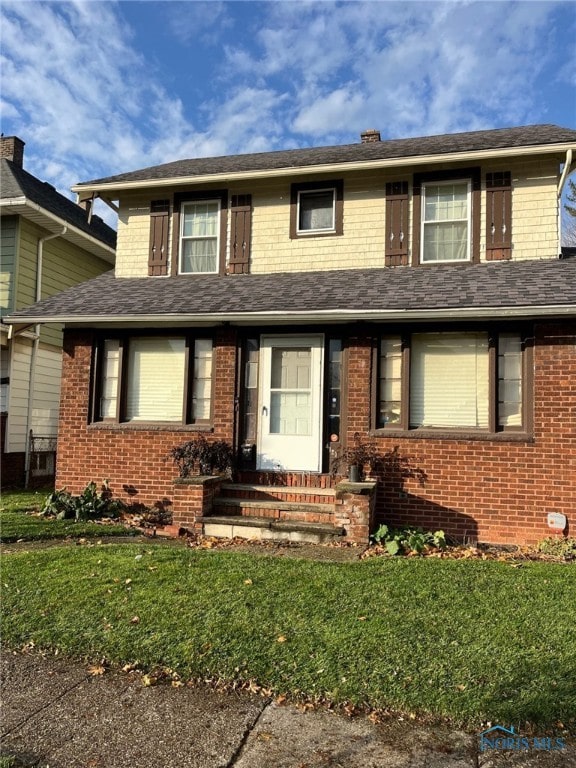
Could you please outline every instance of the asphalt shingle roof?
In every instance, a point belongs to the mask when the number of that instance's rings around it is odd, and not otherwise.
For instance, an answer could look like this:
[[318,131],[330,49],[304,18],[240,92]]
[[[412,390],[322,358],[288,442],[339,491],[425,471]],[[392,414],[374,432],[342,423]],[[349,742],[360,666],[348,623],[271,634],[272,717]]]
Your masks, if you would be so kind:
[[94,216],[88,224],[86,213],[82,208],[61,194],[49,183],[41,181],[14,162],[4,158],[0,160],[0,199],[5,200],[24,197],[71,225],[111,247],[116,248],[116,232],[110,227],[98,216]]
[[116,318],[154,315],[174,319],[185,316],[213,314],[216,322],[219,315],[259,312],[313,312],[364,310],[388,312],[493,308],[496,317],[503,308],[520,307],[567,306],[576,308],[576,259],[514,262],[495,262],[472,265],[436,265],[432,267],[412,267],[241,275],[223,277],[215,275],[183,276],[164,278],[115,278],[112,271],[12,314],[14,321],[19,317],[36,318],[65,317],[79,322],[84,318]]
[[549,124],[441,135],[367,143],[288,150],[251,154],[181,160],[82,183],[87,186],[106,183],[134,182],[206,175],[305,167],[319,165],[421,156],[562,143],[576,143],[576,131]]

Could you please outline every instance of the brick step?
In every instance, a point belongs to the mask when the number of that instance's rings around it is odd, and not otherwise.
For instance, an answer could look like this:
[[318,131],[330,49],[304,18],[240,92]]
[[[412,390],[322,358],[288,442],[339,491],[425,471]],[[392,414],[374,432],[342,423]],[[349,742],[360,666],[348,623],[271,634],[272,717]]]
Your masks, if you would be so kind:
[[344,529],[330,524],[306,523],[308,522],[269,519],[265,517],[249,517],[218,515],[212,515],[199,518],[204,535],[222,538],[241,538],[253,540],[269,540],[314,543],[325,543],[336,540],[345,535]]
[[277,499],[289,502],[320,504],[333,503],[336,496],[335,488],[317,488],[298,486],[261,485],[248,483],[226,483],[221,486],[222,495],[229,498],[236,498],[252,500],[273,501]]
[[333,488],[337,483],[337,479],[329,474],[323,474],[300,472],[279,472],[260,470],[241,470],[237,476],[239,483],[248,484],[256,484],[260,486],[273,486],[279,488],[302,487],[318,489]]

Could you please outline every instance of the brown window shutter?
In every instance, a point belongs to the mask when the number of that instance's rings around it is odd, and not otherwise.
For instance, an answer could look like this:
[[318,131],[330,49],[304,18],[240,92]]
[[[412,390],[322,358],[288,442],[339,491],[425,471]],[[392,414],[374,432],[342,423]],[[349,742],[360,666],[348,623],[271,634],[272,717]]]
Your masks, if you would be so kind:
[[231,199],[231,223],[229,274],[245,274],[249,272],[250,262],[251,234],[252,197],[249,193],[242,195],[233,195]]
[[151,202],[150,211],[150,225],[149,268],[148,272],[149,276],[159,276],[167,274],[168,264],[168,234],[170,210],[170,200],[158,200]]
[[408,247],[409,243],[408,230],[409,223],[408,218],[408,208],[409,204],[408,191],[408,181],[386,183],[386,217],[385,266],[392,266],[408,265]]
[[505,260],[511,258],[512,243],[511,234],[511,214],[512,196],[511,173],[507,172],[486,173],[486,260]]

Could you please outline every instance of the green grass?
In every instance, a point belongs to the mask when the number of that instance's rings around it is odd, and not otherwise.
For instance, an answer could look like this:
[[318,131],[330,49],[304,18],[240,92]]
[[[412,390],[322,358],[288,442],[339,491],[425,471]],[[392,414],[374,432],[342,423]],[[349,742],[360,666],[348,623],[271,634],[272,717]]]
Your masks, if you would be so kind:
[[4,598],[3,642],[14,649],[32,641],[38,648],[55,649],[88,660],[105,658],[114,665],[138,661],[144,671],[164,664],[185,678],[216,678],[255,681],[274,692],[447,718],[475,728],[485,721],[552,726],[559,720],[576,726],[576,572],[571,565],[531,562],[518,567],[498,561],[458,561],[417,558],[374,559],[344,564],[262,557],[223,551],[206,551],[127,544],[90,548],[63,548],[12,554],[4,558],[2,578]]
[[5,543],[13,542],[21,540],[30,541],[45,539],[61,539],[71,537],[95,537],[115,535],[131,535],[130,530],[121,525],[108,525],[104,526],[93,522],[77,522],[70,520],[57,520],[38,516],[33,513],[42,509],[44,501],[50,490],[41,491],[14,491],[2,494],[2,498],[0,506],[0,540]]

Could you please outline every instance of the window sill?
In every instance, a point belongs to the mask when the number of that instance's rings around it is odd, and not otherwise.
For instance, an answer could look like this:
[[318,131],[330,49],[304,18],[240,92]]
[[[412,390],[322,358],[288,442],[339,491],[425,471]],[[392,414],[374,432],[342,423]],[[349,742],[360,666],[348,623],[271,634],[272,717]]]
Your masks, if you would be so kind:
[[172,422],[139,422],[135,423],[131,422],[103,422],[95,422],[88,425],[89,430],[106,430],[123,432],[128,431],[188,432],[213,432],[213,426],[208,424],[180,424]]
[[503,442],[534,443],[534,436],[526,432],[516,431],[491,432],[467,430],[423,429],[412,429],[408,430],[396,429],[375,429],[370,431],[370,436],[378,438],[388,437],[396,439],[400,438],[415,439],[433,439],[459,441],[480,441]]
[[293,235],[291,239],[306,239],[318,237],[333,237],[340,236],[344,233],[334,230],[328,231],[321,231],[299,232]]

